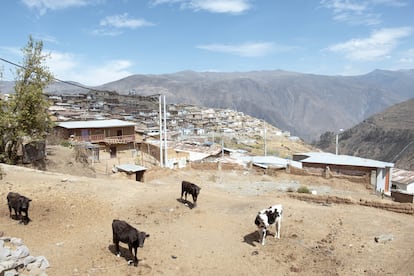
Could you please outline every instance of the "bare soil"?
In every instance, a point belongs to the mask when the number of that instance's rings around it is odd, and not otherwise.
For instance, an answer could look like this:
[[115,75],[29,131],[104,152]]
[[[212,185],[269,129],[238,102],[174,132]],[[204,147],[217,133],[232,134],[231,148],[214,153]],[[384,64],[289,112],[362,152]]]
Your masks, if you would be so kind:
[[[303,184],[319,193],[359,199],[379,199],[362,185],[341,180],[289,175],[282,172],[274,177],[250,172],[230,171],[158,170],[158,177],[145,184],[113,176],[98,175],[72,160],[67,153],[58,151],[49,159],[49,171],[40,171],[13,166],[1,165],[6,174],[0,182],[0,196],[5,200],[0,212],[0,229],[5,235],[22,238],[34,256],[44,255],[52,266],[45,271],[50,275],[414,275],[414,216],[359,205],[325,204],[310,203],[291,198],[285,189]],[[126,244],[121,244],[123,257],[116,257],[112,242],[111,223],[114,218],[125,220],[140,230],[150,234],[143,247],[138,250],[139,263],[137,267],[127,265],[128,252]],[[257,242],[258,237],[254,220],[257,211],[277,203],[284,204],[281,240],[274,239],[272,228],[264,246]],[[10,219],[5,197],[10,190],[32,198],[29,214],[31,221],[27,226]],[[184,204],[180,201],[180,182],[185,179],[197,183],[202,188],[196,209]],[[373,239],[380,235],[392,235],[395,239],[379,244]]]

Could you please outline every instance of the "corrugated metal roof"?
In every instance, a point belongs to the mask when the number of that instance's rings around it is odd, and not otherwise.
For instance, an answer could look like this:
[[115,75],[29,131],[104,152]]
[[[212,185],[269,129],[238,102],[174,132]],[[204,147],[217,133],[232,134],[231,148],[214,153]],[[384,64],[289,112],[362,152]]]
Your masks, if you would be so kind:
[[331,164],[336,165],[354,166],[380,168],[394,167],[394,163],[391,163],[357,157],[345,155],[338,155],[330,153],[318,152],[310,152],[306,153],[301,153],[297,155],[309,156],[300,162],[307,163]]
[[118,165],[115,167],[119,170],[121,170],[127,172],[132,172],[143,171],[147,169],[144,167],[132,164],[121,164],[123,165]]
[[188,156],[189,161],[198,161],[208,157],[212,155],[209,153],[207,153],[197,152],[184,150],[174,149],[178,152],[184,152],[189,153],[189,158]]
[[403,184],[409,185],[414,183],[414,171],[409,171],[396,168],[394,168],[393,171],[392,176],[392,180],[393,182],[397,182]]
[[237,158],[241,160],[244,162],[251,162],[256,165],[262,167],[266,168],[271,166],[274,167],[282,167],[286,168],[288,163],[291,167],[292,166],[299,168],[303,168],[301,162],[299,162],[287,159],[274,156],[243,156]]
[[69,129],[74,129],[93,128],[103,128],[118,127],[135,126],[135,123],[131,122],[124,121],[116,119],[112,119],[110,120],[100,120],[80,121],[76,121],[58,122],[57,125],[64,128]]

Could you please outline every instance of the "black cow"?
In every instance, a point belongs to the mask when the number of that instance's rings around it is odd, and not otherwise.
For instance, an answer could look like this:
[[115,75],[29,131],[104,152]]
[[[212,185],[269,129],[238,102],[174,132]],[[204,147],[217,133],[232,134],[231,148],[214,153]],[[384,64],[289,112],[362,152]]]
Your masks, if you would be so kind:
[[193,199],[193,205],[196,206],[197,198],[200,192],[201,188],[195,184],[192,183],[187,181],[182,181],[181,197],[181,201],[185,193],[185,199],[187,202],[187,193],[191,194]]
[[[119,258],[120,255],[119,242],[122,242],[128,244],[129,251],[134,258],[133,262],[136,267],[138,263],[137,252],[137,248],[140,247],[142,248],[144,244],[145,239],[151,235],[139,231],[135,228],[130,225],[126,222],[121,220],[114,219],[112,223],[113,237],[113,242],[115,246],[116,253]],[[133,255],[132,249],[134,249],[134,253]],[[129,259],[128,263],[132,262]]]
[[[7,196],[8,206],[10,214],[11,219],[12,217],[12,209],[14,209],[15,213],[17,219],[19,219],[25,224],[27,224],[30,220],[28,216],[29,204],[30,200],[31,202],[32,200],[24,196],[17,193],[11,192],[9,192]],[[22,216],[22,212],[24,212],[26,216]]]

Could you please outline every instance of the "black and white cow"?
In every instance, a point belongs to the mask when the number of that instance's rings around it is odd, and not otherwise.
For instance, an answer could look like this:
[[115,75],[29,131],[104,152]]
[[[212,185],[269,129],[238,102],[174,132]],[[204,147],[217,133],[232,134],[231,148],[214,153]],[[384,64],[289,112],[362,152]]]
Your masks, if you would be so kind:
[[[16,218],[21,220],[24,224],[27,224],[30,220],[28,216],[29,204],[30,200],[31,202],[32,200],[24,196],[14,192],[9,192],[7,196],[8,206],[10,214],[11,219],[12,217],[12,209],[14,210]],[[26,215],[22,216],[22,212],[26,213],[24,214]]]
[[269,208],[259,211],[255,219],[255,223],[258,228],[259,236],[259,241],[263,246],[265,243],[265,239],[268,227],[272,225],[273,224],[275,224],[276,231],[275,234],[275,238],[280,239],[281,226],[282,218],[283,208],[281,204],[277,204],[277,205],[270,206]]
[[191,194],[193,199],[193,205],[196,206],[197,202],[197,198],[200,192],[201,188],[195,184],[187,181],[182,181],[181,197],[181,201],[185,193],[185,199],[187,202],[187,194]]
[[[133,262],[136,267],[138,263],[137,252],[137,247],[143,247],[145,239],[151,235],[139,231],[135,228],[130,225],[126,222],[121,220],[114,219],[112,223],[113,237],[113,242],[115,246],[116,253],[119,258],[120,255],[119,242],[127,243],[129,251],[134,258]],[[132,249],[134,249],[134,253],[133,255]],[[128,263],[132,262],[130,259]]]

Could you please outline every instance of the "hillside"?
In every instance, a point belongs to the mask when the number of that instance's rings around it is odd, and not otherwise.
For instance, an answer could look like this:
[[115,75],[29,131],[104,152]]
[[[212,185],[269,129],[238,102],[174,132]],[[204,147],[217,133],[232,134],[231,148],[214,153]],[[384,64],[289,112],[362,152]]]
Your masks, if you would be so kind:
[[[325,204],[302,201],[291,197],[285,190],[304,185],[319,192],[317,198],[325,196],[342,196],[357,202],[361,199],[391,202],[387,199],[380,200],[361,184],[339,179],[330,179],[290,175],[281,172],[274,176],[259,174],[249,171],[198,171],[193,169],[152,171],[154,181],[141,183],[113,176],[91,178],[66,174],[68,167],[62,166],[60,172],[45,172],[1,164],[5,176],[0,181],[3,188],[0,193],[4,199],[9,191],[19,192],[32,199],[29,215],[31,220],[29,224],[23,225],[9,218],[9,211],[5,203],[0,210],[0,229],[3,235],[21,238],[33,256],[45,256],[51,265],[45,272],[49,275],[292,275],[409,275],[414,270],[412,249],[414,225],[414,215],[397,213],[375,208],[332,201]],[[139,267],[127,266],[127,246],[121,243],[122,258],[115,257],[112,241],[111,221],[116,218],[126,220],[135,227],[150,234],[143,248],[138,249]],[[254,221],[257,211],[276,203],[283,204],[284,210],[280,241],[273,238],[274,228],[270,229],[265,246],[258,245],[256,228]],[[200,185],[202,189],[198,199],[198,206],[192,210],[180,202],[180,182],[186,178]],[[72,164],[70,157],[56,152],[52,163]],[[382,243],[375,242],[375,236],[391,235],[393,240]]]
[[[414,97],[413,99],[394,105],[382,112],[375,114],[354,127],[347,130],[343,133],[339,135],[339,141],[340,153],[352,155],[379,160],[396,163],[396,167],[408,170],[414,170]],[[333,142],[328,148],[324,148],[324,150],[335,151]]]
[[[120,80],[104,84],[94,89],[117,91],[122,94],[127,94],[133,91],[139,95],[146,95],[161,94],[166,95],[167,103],[184,103],[207,107],[237,110],[256,118],[263,119],[281,130],[290,131],[292,135],[302,137],[307,143],[319,139],[320,135],[327,131],[336,131],[341,128],[346,129],[352,127],[372,115],[382,111],[392,105],[414,97],[414,70],[394,71],[376,70],[366,75],[354,76],[328,76],[279,71],[240,72],[228,73],[201,72],[185,71],[172,74],[156,75],[133,75]],[[61,83],[55,83],[48,88],[49,92],[70,93],[87,93],[87,90]],[[6,92],[10,90],[10,83],[7,87],[6,82],[0,82],[0,90]]]

